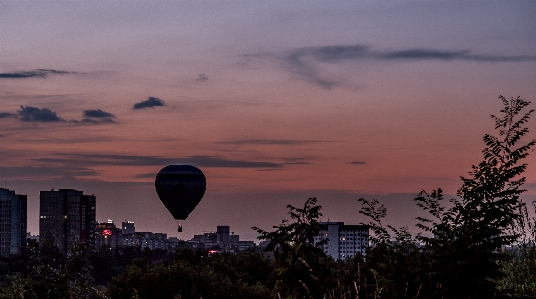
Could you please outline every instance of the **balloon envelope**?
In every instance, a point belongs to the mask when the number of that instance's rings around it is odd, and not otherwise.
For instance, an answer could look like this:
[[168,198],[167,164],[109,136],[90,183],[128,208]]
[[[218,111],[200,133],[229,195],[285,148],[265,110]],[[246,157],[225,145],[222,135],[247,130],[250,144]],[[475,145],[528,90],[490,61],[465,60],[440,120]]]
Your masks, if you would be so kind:
[[206,189],[206,179],[202,171],[195,167],[190,165],[169,165],[160,170],[156,177],[155,185],[158,196],[175,219],[182,220],[186,219],[202,199]]

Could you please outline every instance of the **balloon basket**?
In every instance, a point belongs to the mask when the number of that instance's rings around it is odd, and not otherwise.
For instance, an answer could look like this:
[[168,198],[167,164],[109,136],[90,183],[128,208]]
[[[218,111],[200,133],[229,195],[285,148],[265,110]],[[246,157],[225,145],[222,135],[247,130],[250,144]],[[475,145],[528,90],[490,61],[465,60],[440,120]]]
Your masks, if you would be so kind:
[[179,223],[177,227],[177,231],[180,232],[182,232],[182,225]]

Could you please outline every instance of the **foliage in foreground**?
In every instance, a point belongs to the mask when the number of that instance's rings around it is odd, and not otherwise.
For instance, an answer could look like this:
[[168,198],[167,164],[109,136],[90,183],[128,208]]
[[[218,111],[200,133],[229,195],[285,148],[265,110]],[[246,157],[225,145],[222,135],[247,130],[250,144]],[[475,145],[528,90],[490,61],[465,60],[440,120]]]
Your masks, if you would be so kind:
[[[532,140],[522,145],[517,145],[529,131],[526,124],[535,110],[523,111],[530,103],[519,98],[508,100],[501,96],[504,107],[500,116],[492,115],[499,136],[485,134],[484,160],[473,167],[468,177],[461,177],[462,183],[456,198],[451,199],[449,209],[443,203],[444,197],[441,188],[429,193],[422,191],[415,200],[418,206],[428,213],[430,217],[418,217],[417,227],[423,231],[414,238],[405,227],[398,229],[382,223],[387,211],[377,200],[360,199],[362,206],[360,213],[371,218],[369,224],[373,234],[371,240],[374,246],[368,250],[362,273],[354,282],[356,293],[350,296],[381,298],[489,298],[521,294],[534,289],[534,281],[527,281],[520,290],[519,285],[510,286],[505,279],[513,276],[516,268],[524,273],[536,270],[532,268],[522,269],[523,263],[531,259],[535,246],[515,243],[521,235],[517,228],[523,217],[524,204],[520,198],[525,177],[521,177],[527,166],[523,162],[536,142]],[[312,206],[316,199],[310,199],[301,210],[289,206],[291,218],[297,221],[290,224],[284,221],[273,233],[254,228],[261,234],[260,238],[270,240],[269,250],[273,250],[281,273],[302,268],[306,269],[295,274],[298,283],[294,283],[287,277],[279,274],[279,279],[286,282],[296,298],[325,298],[332,286],[319,280],[322,264],[314,263],[324,257],[317,251],[309,235],[318,233],[317,219],[320,207]],[[505,250],[515,248],[510,253]],[[510,289],[500,288],[508,285]],[[512,254],[517,254],[513,260]]]
[[[517,290],[499,288],[498,281],[506,277],[514,266],[511,255],[505,250],[513,247],[516,254],[521,249],[516,242],[521,235],[517,227],[522,218],[525,205],[520,198],[525,177],[521,176],[528,165],[520,162],[526,157],[536,141],[532,140],[522,145],[517,145],[528,132],[526,124],[534,110],[523,111],[530,103],[519,98],[507,100],[501,96],[504,107],[500,117],[492,115],[499,136],[485,134],[484,141],[487,147],[483,150],[484,160],[473,168],[468,177],[462,177],[462,186],[457,193],[458,197],[450,200],[451,207],[447,208],[442,202],[444,199],[442,190],[438,189],[429,194],[423,190],[415,200],[418,206],[428,213],[429,217],[418,217],[417,227],[424,231],[414,238],[405,231],[382,225],[381,220],[385,215],[385,208],[376,201],[361,199],[363,206],[361,213],[372,218],[370,224],[375,234],[376,247],[369,252],[369,261],[378,260],[378,276],[387,281],[385,288],[390,294],[386,297],[409,298],[489,298],[504,296]],[[395,267],[382,267],[381,261],[388,261],[391,256],[396,256],[398,261],[394,263]],[[406,273],[392,275],[399,273],[397,263],[404,265]]]
[[271,260],[264,256],[254,252],[243,253],[234,255],[230,254],[211,257],[204,257],[189,251],[178,252],[175,261],[171,264],[161,264],[154,266],[142,266],[138,265],[129,267],[125,272],[117,277],[110,283],[107,294],[111,298],[180,298],[184,299],[213,298],[274,298],[272,293],[273,283],[271,276],[273,269]]
[[82,245],[73,247],[68,257],[64,259],[61,253],[54,247],[46,247],[29,255],[29,259],[26,264],[18,263],[19,266],[24,265],[23,269],[10,277],[7,282],[7,286],[0,294],[0,298],[88,298],[94,293],[91,288],[93,281],[92,270],[88,260],[89,256],[87,246]]

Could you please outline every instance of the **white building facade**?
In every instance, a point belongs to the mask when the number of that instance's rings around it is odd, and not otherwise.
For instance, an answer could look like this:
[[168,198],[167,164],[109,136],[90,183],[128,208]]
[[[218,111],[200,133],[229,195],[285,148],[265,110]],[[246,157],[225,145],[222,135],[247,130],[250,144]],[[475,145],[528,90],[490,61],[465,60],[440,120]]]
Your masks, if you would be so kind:
[[345,225],[344,222],[320,222],[320,230],[319,234],[315,239],[315,244],[327,238],[327,241],[322,248],[326,254],[337,260],[351,258],[357,255],[365,255],[365,250],[369,245],[369,227],[365,225]]

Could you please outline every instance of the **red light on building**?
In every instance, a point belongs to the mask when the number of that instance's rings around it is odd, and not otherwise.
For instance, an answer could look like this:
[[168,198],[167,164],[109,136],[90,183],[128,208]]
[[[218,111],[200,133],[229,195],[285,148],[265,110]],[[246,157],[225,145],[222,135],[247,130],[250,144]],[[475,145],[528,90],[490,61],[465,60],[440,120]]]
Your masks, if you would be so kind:
[[113,234],[112,231],[113,230],[107,229],[103,229],[102,231],[102,235],[109,236],[111,236]]

